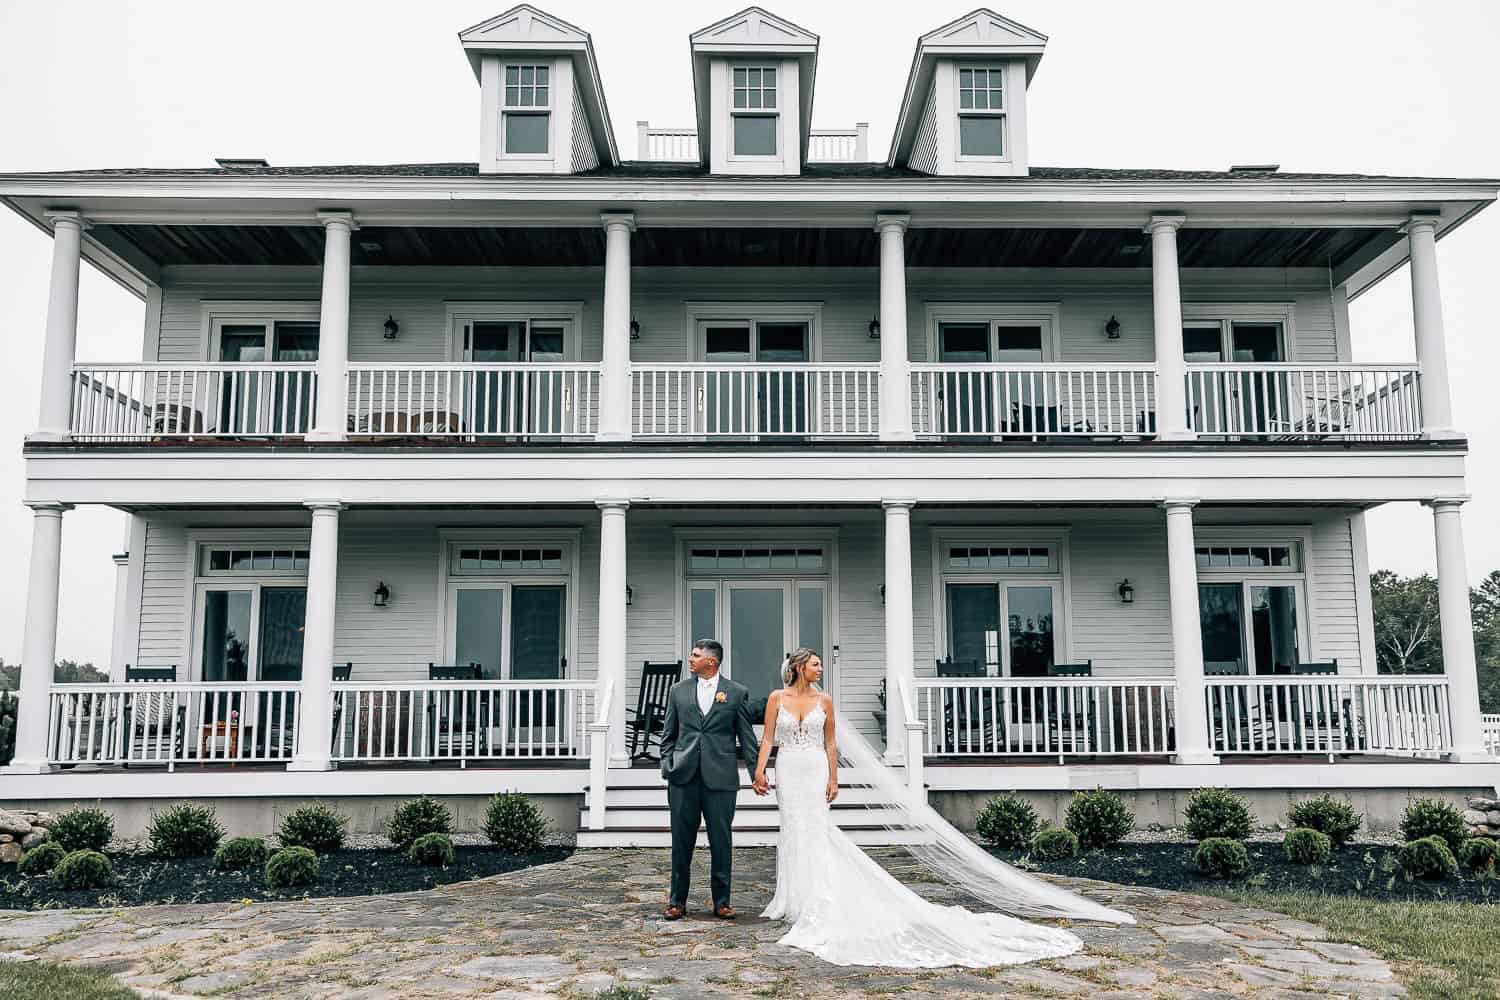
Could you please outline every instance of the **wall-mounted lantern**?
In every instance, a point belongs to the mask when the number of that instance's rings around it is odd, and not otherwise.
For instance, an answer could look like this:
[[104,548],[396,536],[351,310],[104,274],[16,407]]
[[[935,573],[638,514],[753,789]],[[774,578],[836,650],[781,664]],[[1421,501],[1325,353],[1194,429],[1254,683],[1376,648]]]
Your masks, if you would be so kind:
[[1120,339],[1121,325],[1115,316],[1111,315],[1110,319],[1106,323],[1104,329],[1107,339],[1114,340]]
[[391,591],[383,581],[378,583],[373,593],[373,603],[375,607],[386,607],[390,601]]
[[1121,604],[1132,604],[1134,600],[1134,589],[1127,578],[1118,585],[1117,591]]
[[632,318],[629,325],[630,339],[634,341],[641,339],[641,327],[638,321],[634,318]]
[[880,333],[881,325],[878,317],[873,317],[870,321],[867,327],[869,334],[869,339],[876,340],[880,339]]
[[383,325],[383,337],[387,340],[392,340],[396,339],[399,333],[399,325],[394,319],[392,315],[388,315],[387,319]]

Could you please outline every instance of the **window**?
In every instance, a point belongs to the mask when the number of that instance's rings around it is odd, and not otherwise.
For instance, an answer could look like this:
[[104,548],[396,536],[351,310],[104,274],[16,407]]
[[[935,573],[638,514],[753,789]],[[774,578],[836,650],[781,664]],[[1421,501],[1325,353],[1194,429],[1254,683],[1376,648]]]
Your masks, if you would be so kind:
[[[959,370],[940,373],[943,408],[939,416],[939,429],[948,433],[997,433],[1015,429],[1030,432],[1060,430],[1057,401],[1045,392],[1045,381],[1022,372],[996,373],[979,370]],[[937,356],[939,363],[968,366],[988,364],[1039,363],[1049,358],[1052,325],[1048,322],[1006,319],[977,321],[966,319],[959,321],[936,321]]]
[[559,547],[493,547],[464,545],[453,547],[450,568],[451,575],[482,575],[499,573],[560,572],[563,568],[563,550]]
[[[179,419],[189,426],[214,426],[222,433],[248,435],[304,434],[311,426],[315,401],[313,366],[319,356],[318,304],[302,302],[205,303],[204,312],[208,360],[239,367],[223,367],[208,375],[193,403],[199,411],[191,414],[181,410],[162,414],[167,423]],[[289,366],[278,372],[276,366]]]
[[1307,637],[1305,633],[1304,600],[1305,578],[1300,557],[1300,546],[1292,542],[1198,544],[1194,546],[1199,576],[1200,623],[1205,671],[1211,674],[1289,674],[1294,664],[1306,659]]
[[306,579],[309,551],[302,546],[283,544],[205,545],[198,550],[195,592],[196,678],[206,682],[295,682],[301,679],[306,603]]
[[502,148],[507,155],[545,155],[549,153],[550,103],[549,67],[545,65],[506,65],[505,70],[505,83],[502,101]]
[[735,67],[733,71],[734,97],[734,106],[735,110],[756,109],[768,109],[773,110],[777,108],[776,91],[776,69],[772,67]]
[[303,548],[281,547],[243,548],[239,547],[205,547],[202,552],[200,575],[208,576],[221,575],[282,573],[306,574],[310,550]]
[[1003,78],[1006,71],[1003,67],[962,67],[958,69],[959,92],[959,151],[961,156],[1003,158],[1006,154]]
[[714,547],[692,546],[688,554],[688,567],[691,572],[759,572],[777,570],[796,570],[824,572],[824,552],[820,547],[764,546],[742,547]]
[[1254,568],[1258,569],[1269,568],[1296,570],[1295,557],[1296,549],[1294,545],[1234,545],[1196,546],[1195,551],[1198,569]]
[[939,646],[940,654],[991,676],[1041,677],[1066,654],[1062,625],[1064,612],[1065,538],[1042,538],[1013,541],[989,541],[959,538],[939,539],[934,551],[944,640]]
[[1185,360],[1194,363],[1233,362],[1240,363],[1274,363],[1288,360],[1284,342],[1284,329],[1282,322],[1227,320],[1192,320],[1184,323],[1183,338]]
[[737,66],[732,69],[733,96],[732,105],[733,155],[738,156],[773,157],[778,154],[777,72],[774,67]]

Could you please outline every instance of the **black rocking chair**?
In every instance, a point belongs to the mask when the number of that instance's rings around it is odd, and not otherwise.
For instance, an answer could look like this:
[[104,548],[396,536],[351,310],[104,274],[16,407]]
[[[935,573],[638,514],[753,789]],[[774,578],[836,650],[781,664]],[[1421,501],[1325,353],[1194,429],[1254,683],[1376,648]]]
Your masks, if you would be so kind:
[[[479,717],[482,710],[479,692],[436,692],[428,705],[430,752],[433,757],[463,757],[473,755],[478,751]],[[429,662],[429,681],[480,680],[482,675],[481,666],[478,662],[453,665],[440,665]]]
[[671,687],[681,679],[682,660],[672,662],[644,662],[636,709],[627,710],[626,726],[630,736],[630,756],[632,760],[644,758],[659,761],[659,755],[653,756],[651,752],[654,743],[659,750]]
[[[981,710],[982,690],[944,691],[943,703],[944,747],[954,752],[984,751],[995,749],[996,731],[984,732],[982,727],[983,717]],[[936,661],[937,677],[954,679],[981,678],[987,675],[985,664],[977,660],[957,661],[950,658]]]

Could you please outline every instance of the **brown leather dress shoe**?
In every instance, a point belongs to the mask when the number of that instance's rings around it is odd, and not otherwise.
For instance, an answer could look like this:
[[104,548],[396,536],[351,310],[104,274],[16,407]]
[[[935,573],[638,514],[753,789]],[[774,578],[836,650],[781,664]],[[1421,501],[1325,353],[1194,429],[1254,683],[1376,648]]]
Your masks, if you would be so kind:
[[667,906],[663,912],[664,918],[668,920],[677,920],[683,918],[686,912],[685,907],[679,905],[673,904]]
[[730,904],[723,904],[715,907],[714,912],[715,916],[724,920],[733,920],[738,916],[736,911]]

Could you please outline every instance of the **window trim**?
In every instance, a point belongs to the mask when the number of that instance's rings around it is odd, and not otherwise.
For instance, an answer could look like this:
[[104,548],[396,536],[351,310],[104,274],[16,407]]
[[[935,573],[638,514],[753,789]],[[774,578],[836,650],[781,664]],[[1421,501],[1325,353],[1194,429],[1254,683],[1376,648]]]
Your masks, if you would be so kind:
[[[217,363],[221,345],[222,326],[264,324],[270,336],[274,335],[274,324],[278,321],[307,322],[321,322],[321,303],[317,300],[201,300],[200,305],[200,359],[206,363]],[[281,362],[281,364],[314,364],[311,362]],[[265,364],[277,364],[269,359]]]
[[1217,324],[1219,328],[1219,343],[1220,363],[1235,363],[1225,355],[1231,353],[1232,328],[1235,323],[1248,324],[1280,324],[1282,333],[1282,353],[1287,364],[1301,361],[1297,346],[1294,319],[1295,304],[1290,302],[1182,302],[1182,326],[1204,327]]
[[575,364],[580,360],[584,303],[579,301],[445,301],[445,322],[447,330],[446,360],[451,363],[463,363],[463,328],[466,323],[481,322],[525,322],[529,325],[539,321],[562,321],[570,324],[570,330],[564,341],[564,360],[560,362],[537,362],[521,361],[516,364]]
[[[782,61],[768,61],[731,61],[727,67],[728,92],[726,96],[729,124],[726,146],[726,159],[730,161],[771,163],[783,160],[785,155],[781,124],[781,116],[783,109],[784,79]],[[771,70],[776,73],[776,82],[773,88],[776,96],[776,106],[772,108],[736,108],[734,104],[734,72],[739,69]],[[768,118],[772,120],[775,149],[772,154],[740,154],[735,151],[735,120],[742,117]],[[759,89],[764,97],[764,86]]]
[[[1010,130],[1010,98],[1011,82],[1009,68],[1006,63],[970,63],[958,62],[953,67],[954,146],[954,156],[959,162],[996,163],[1009,163],[1012,159],[1012,146]],[[961,108],[962,76],[964,70],[983,70],[989,73],[999,73],[1001,82],[1001,109]],[[967,118],[999,118],[1001,125],[1001,139],[1002,151],[1001,155],[964,153],[962,145],[962,119]],[[993,89],[986,87],[986,94]]]
[[821,325],[823,302],[685,302],[685,323],[692,340],[692,361],[707,362],[706,339],[706,326],[746,324],[751,328],[753,355],[756,326],[761,323],[806,323],[808,327],[808,359],[804,364],[816,364],[822,361]]
[[[524,161],[551,161],[558,155],[554,149],[554,116],[558,111],[555,100],[557,70],[552,59],[539,62],[525,61],[510,61],[501,59],[500,65],[498,103],[497,144],[499,156],[505,160]],[[517,67],[546,68],[548,75],[547,91],[548,99],[547,105],[509,105],[506,99],[506,71]],[[540,153],[514,153],[507,150],[508,116],[512,113],[534,116],[546,116],[547,149]]]
[[1042,326],[1042,364],[1057,363],[1061,357],[1061,302],[953,302],[927,301],[925,305],[927,336],[927,358],[930,363],[937,363],[940,357],[940,326],[946,323],[990,323],[989,348],[992,358],[997,352],[997,332],[1000,327]]

